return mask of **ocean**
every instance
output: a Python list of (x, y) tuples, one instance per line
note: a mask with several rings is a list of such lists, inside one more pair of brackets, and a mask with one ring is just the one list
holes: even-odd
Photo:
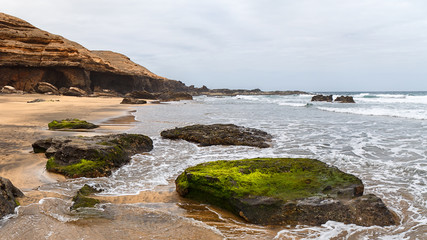
[[(87, 179), (77, 179), (43, 185), (38, 189), (72, 196), (79, 187), (86, 183), (106, 189), (99, 196), (123, 196), (136, 195), (146, 192), (173, 195), (175, 178), (187, 167), (208, 161), (266, 157), (297, 157), (318, 159), (360, 178), (365, 186), (365, 193), (372, 193), (380, 197), (388, 207), (398, 215), (401, 222), (396, 226), (380, 227), (376, 226), (366, 227), (330, 221), (320, 226), (291, 226), (273, 227), (248, 224), (242, 220), (214, 207), (177, 198), (166, 201), (146, 201), (142, 203), (102, 204), (97, 213), (71, 214), (58, 205), (71, 205), (70, 199), (47, 198), (29, 207), (18, 210), (18, 214), (12, 217), (16, 220), (33, 206), (51, 219), (45, 222), (70, 223), (100, 217), (108, 220), (99, 221), (93, 226), (100, 235), (115, 236), (111, 231), (109, 223), (118, 230), (125, 229), (132, 234), (128, 238), (179, 239), (192, 231), (209, 232), (226, 239), (427, 239), (427, 92), (330, 92), (335, 96), (346, 95), (353, 96), (356, 103), (310, 102), (312, 95), (207, 97), (199, 96), (192, 100), (136, 107), (134, 114), (138, 124), (126, 132), (145, 134), (154, 140), (154, 149), (151, 153), (135, 155), (130, 163), (116, 171), (109, 178)], [(273, 135), (272, 147), (263, 149), (240, 146), (217, 146), (201, 147), (189, 142), (163, 139), (159, 136), (162, 130), (194, 124), (210, 124), (229, 123), (263, 130)], [(25, 223), (32, 224), (27, 216)], [(169, 235), (171, 230), (176, 235)]]

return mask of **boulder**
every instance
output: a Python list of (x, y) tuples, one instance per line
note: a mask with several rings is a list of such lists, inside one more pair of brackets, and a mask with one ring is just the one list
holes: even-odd
[(23, 197), (24, 195), (20, 190), (13, 185), (9, 179), (4, 178), (0, 177), (0, 218), (1, 218), (6, 215), (14, 213), (14, 209), (19, 205), (19, 202), (14, 198), (19, 197)]
[(335, 102), (348, 103), (355, 103), (355, 102), (352, 96), (342, 96), (338, 97), (334, 100)]
[(397, 216), (387, 208), (381, 200), (373, 194), (363, 195), (364, 187), (362, 181), (353, 175), (345, 173), (320, 161), (311, 159), (273, 158), (263, 159), (259, 158), (230, 161), (219, 161), (204, 163), (187, 169), (175, 180), (177, 193), (184, 197), (212, 204), (230, 211), (251, 223), (266, 225), (321, 225), (330, 220), (342, 222), (348, 224), (355, 224), (363, 226), (370, 226), (374, 225), (383, 226), (394, 225), (399, 223)]
[(179, 128), (166, 130), (161, 132), (162, 137), (170, 139), (183, 139), (192, 142), (198, 143), (202, 146), (219, 145), (243, 145), (264, 148), (270, 147), (270, 143), (273, 136), (263, 131), (251, 128), (247, 128), (230, 124), (224, 124), (202, 125), (198, 124)]
[(125, 96), (129, 98), (142, 99), (149, 99), (153, 100), (157, 99), (154, 95), (144, 90), (140, 91), (134, 91), (130, 93), (127, 93)]
[(98, 128), (99, 126), (92, 123), (88, 122), (84, 120), (74, 119), (66, 119), (62, 120), (59, 121), (55, 120), (54, 120), (48, 124), (49, 131), (50, 130), (61, 130), (68, 129), (66, 130), (75, 129), (91, 129)]
[(175, 92), (170, 91), (161, 93), (155, 95), (155, 97), (161, 101), (165, 102), (170, 101), (190, 100), (194, 99), (193, 98), (190, 94), (182, 92)]
[(332, 102), (333, 98), (332, 95), (325, 96), (323, 95), (316, 95), (312, 97), (311, 101), (321, 101)]
[(59, 90), (53, 85), (47, 82), (38, 82), (35, 87), (35, 91), (38, 93), (44, 94), (48, 93), (55, 94), (59, 94)]
[(126, 98), (123, 99), (121, 103), (122, 104), (145, 104), (148, 102), (142, 99), (139, 99), (126, 97)]
[(60, 137), (43, 139), (39, 140), (32, 144), (33, 149), (35, 153), (44, 153), (48, 159), (46, 166), (47, 171), (63, 174), (68, 177), (96, 177), (109, 176), (113, 170), (122, 166), (130, 161), (132, 155), (139, 153), (151, 151), (153, 147), (152, 140), (146, 136), (138, 134), (115, 134), (111, 135), (106, 135), (89, 137), (77, 136)]
[(87, 92), (79, 88), (75, 87), (70, 87), (67, 91), (63, 93), (63, 95), (70, 96), (86, 96), (87, 94)]
[(10, 86), (4, 86), (3, 88), (2, 86), (1, 93), (11, 94), (9, 93), (17, 93), (17, 91), (14, 87)]

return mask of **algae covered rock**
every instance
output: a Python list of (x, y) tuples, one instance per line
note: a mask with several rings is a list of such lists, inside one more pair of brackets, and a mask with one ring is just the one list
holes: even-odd
[(198, 143), (203, 146), (218, 145), (243, 145), (264, 148), (270, 147), (269, 143), (271, 140), (271, 135), (263, 131), (256, 129), (243, 127), (232, 124), (222, 124), (202, 125), (198, 124), (189, 126), (162, 131), (160, 136), (170, 139), (183, 139), (192, 142)]
[(0, 177), (0, 218), (6, 215), (14, 213), (14, 209), (19, 205), (18, 201), (14, 198), (19, 197), (23, 197), (24, 195), (21, 191), (12, 184), (10, 180), (2, 177)]
[(115, 134), (111, 135), (105, 135), (89, 137), (75, 136), (50, 138), (37, 141), (32, 145), (35, 153), (44, 153), (49, 158), (46, 165), (46, 169), (51, 172), (59, 173), (69, 177), (96, 177), (109, 176), (111, 171), (128, 163), (132, 155), (139, 153), (151, 151), (153, 147), (153, 142), (149, 137), (139, 134)]
[(100, 190), (98, 190), (86, 184), (76, 193), (76, 194), (73, 198), (73, 204), (70, 209), (75, 210), (82, 207), (92, 207), (101, 202), (97, 199), (87, 197), (92, 194), (100, 192)]
[(382, 201), (374, 195), (363, 196), (364, 187), (362, 181), (353, 175), (345, 173), (318, 160), (310, 159), (277, 158), (263, 159), (259, 158), (230, 161), (219, 161), (204, 163), (186, 169), (176, 180), (176, 190), (181, 196), (213, 204), (230, 211), (250, 222), (258, 224), (291, 225), (303, 224), (308, 225), (320, 225), (330, 220), (356, 224), (365, 226), (378, 225), (382, 226), (396, 224), (398, 219), (393, 213), (389, 211)]
[(63, 120), (59, 120), (61, 121), (54, 120), (48, 124), (49, 131), (50, 130), (70, 129), (91, 129), (98, 128), (99, 126), (92, 123), (88, 122), (84, 120), (74, 119), (65, 119)]

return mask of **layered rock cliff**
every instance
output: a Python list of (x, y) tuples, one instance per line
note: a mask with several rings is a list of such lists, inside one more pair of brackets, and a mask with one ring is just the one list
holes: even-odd
[(108, 51), (90, 51), (79, 44), (54, 34), (39, 29), (23, 20), (0, 12), (0, 86), (10, 85), (19, 90), (30, 92), (34, 91), (35, 85), (39, 82), (47, 82), (59, 88), (64, 87), (77, 87), (89, 92), (104, 89), (109, 89), (120, 93), (124, 93), (136, 90), (145, 90), (150, 92), (171, 91), (184, 91), (189, 88), (181, 82), (167, 79), (151, 72), (145, 68), (133, 62), (124, 55)]

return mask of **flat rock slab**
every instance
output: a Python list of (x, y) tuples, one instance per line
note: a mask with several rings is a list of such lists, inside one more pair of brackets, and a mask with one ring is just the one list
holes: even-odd
[(231, 211), (249, 222), (264, 225), (321, 225), (330, 220), (366, 226), (378, 225), (382, 226), (398, 224), (398, 217), (387, 208), (381, 199), (372, 194), (363, 195), (364, 187), (362, 181), (353, 175), (345, 173), (320, 161), (312, 159), (269, 158), (267, 159), (248, 159), (232, 161), (219, 161), (204, 163), (186, 169), (176, 180), (176, 190), (181, 196), (209, 203)]
[(109, 176), (113, 170), (126, 164), (130, 161), (132, 155), (139, 153), (151, 151), (153, 147), (153, 142), (149, 137), (138, 134), (115, 134), (111, 135), (105, 135), (90, 137), (75, 136), (69, 137), (60, 137), (44, 139), (36, 141), (32, 146), (35, 153), (44, 153), (49, 158), (46, 165), (48, 171), (59, 173), (69, 177), (96, 177)]
[(270, 147), (272, 136), (266, 132), (256, 129), (243, 127), (232, 124), (224, 124), (202, 125), (198, 124), (189, 126), (162, 131), (160, 136), (170, 139), (181, 139), (192, 142), (198, 143), (202, 146), (219, 145), (243, 145), (264, 148)]

